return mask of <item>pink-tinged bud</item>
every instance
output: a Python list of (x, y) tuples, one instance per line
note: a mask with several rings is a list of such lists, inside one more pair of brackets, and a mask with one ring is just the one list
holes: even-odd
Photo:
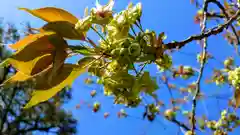
[(105, 114), (104, 112), (104, 117), (105, 119), (109, 117), (109, 113), (107, 111)]
[(92, 90), (90, 94), (92, 96), (90, 97), (95, 97), (96, 95), (96, 90)]

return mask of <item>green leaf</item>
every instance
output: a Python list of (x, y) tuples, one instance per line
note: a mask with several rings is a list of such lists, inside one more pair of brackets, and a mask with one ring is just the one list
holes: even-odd
[(84, 57), (78, 61), (78, 65), (84, 65), (88, 64), (87, 67), (94, 63), (97, 59), (93, 57)]
[(81, 54), (86, 56), (87, 55), (94, 55), (95, 54), (93, 49), (82, 45), (78, 46), (70, 46), (70, 50), (71, 48), (73, 52)]
[(142, 88), (145, 89), (145, 92), (150, 95), (154, 94), (152, 93), (154, 92), (159, 88), (156, 82), (156, 80), (152, 79), (149, 73), (150, 72), (144, 72), (142, 76), (141, 75), (140, 83)]
[(142, 62), (151, 61), (155, 60), (155, 58), (154, 54), (147, 54), (149, 55), (141, 56), (138, 58), (137, 58), (136, 62)]

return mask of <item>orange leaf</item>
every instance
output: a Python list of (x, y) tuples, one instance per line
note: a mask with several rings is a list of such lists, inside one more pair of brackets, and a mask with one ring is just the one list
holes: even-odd
[(18, 9), (26, 11), (35, 16), (47, 22), (63, 21), (67, 21), (73, 24), (75, 24), (79, 21), (78, 20), (75, 16), (68, 12), (62, 9), (53, 7), (44, 7), (46, 8), (33, 9), (33, 10), (25, 8), (20, 8)]
[(3, 85), (17, 82), (22, 82), (28, 80), (31, 76), (26, 75), (21, 72), (17, 72), (17, 73), (8, 79), (4, 82), (3, 81)]
[(48, 83), (47, 77), (48, 79), (51, 74), (52, 70), (52, 68), (43, 73), (38, 76), (37, 76), (34, 78), (36, 82), (35, 83), (35, 89), (36, 89), (33, 93), (33, 95), (31, 99), (24, 108), (29, 108), (40, 103), (45, 101), (51, 98), (55, 95), (65, 87), (72, 84), (75, 79), (81, 74), (85, 72), (88, 65), (90, 61), (87, 62), (82, 64), (83, 65), (64, 64), (63, 69), (62, 67), (55, 78), (50, 81), (52, 82)]
[(59, 35), (65, 38), (76, 40), (81, 40), (85, 39), (85, 32), (80, 32), (75, 29), (75, 25), (66, 21), (57, 21), (55, 22), (50, 22), (43, 26), (40, 30), (41, 31), (53, 31), (57, 33)]
[(4, 61), (5, 64), (6, 62), (10, 64), (19, 71), (27, 75), (33, 75), (40, 72), (45, 69), (50, 65), (53, 63), (54, 65), (54, 70), (58, 69), (64, 62), (64, 61), (67, 56), (67, 52), (64, 50), (67, 48), (67, 44), (65, 40), (55, 35), (51, 35), (34, 41), (19, 50), (9, 58)]
[(27, 45), (28, 45), (36, 41), (36, 40), (40, 40), (46, 38), (48, 36), (54, 35), (56, 33), (54, 32), (45, 32), (41, 33), (33, 34), (27, 36), (21, 40), (20, 40), (16, 43), (8, 46), (10, 47), (10, 48), (14, 50), (18, 50), (26, 46)]
[[(35, 55), (36, 57), (31, 60), (28, 60), (26, 57), (28, 56), (23, 54), (22, 56), (17, 55), (13, 56), (12, 57), (7, 59), (6, 61), (19, 71), (23, 73), (24, 74), (29, 75), (33, 75), (40, 72), (44, 69), (51, 65), (52, 61), (52, 57), (50, 53), (46, 53), (48, 54), (40, 55), (32, 54), (32, 56)], [(20, 57), (17, 57), (18, 56)], [(29, 61), (26, 61), (27, 60)]]

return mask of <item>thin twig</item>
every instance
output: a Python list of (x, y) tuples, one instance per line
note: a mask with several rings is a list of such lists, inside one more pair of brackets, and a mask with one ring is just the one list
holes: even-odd
[[(220, 8), (227, 19), (228, 21), (230, 18), (228, 14), (227, 14), (224, 7), (219, 1), (215, 0), (211, 0), (210, 2), (214, 3)], [(230, 26), (237, 40), (237, 44), (240, 44), (240, 41), (237, 33), (235, 27), (231, 24)]]
[(144, 63), (144, 64), (136, 76), (137, 78), (139, 76), (144, 69), (147, 64), (148, 63)]
[(235, 21), (238, 17), (240, 14), (240, 10), (238, 10), (228, 21), (221, 25), (216, 26), (210, 29), (206, 30), (206, 32), (196, 35), (191, 36), (186, 39), (181, 41), (173, 42), (165, 44), (166, 48), (167, 49), (171, 50), (172, 49), (179, 49), (189, 43), (193, 41), (200, 40), (202, 40), (204, 38), (210, 37), (210, 36), (219, 34), (220, 33), (226, 28), (231, 25), (231, 23)]
[(103, 41), (107, 44), (109, 44), (107, 40), (93, 27), (90, 28), (95, 31), (99, 36), (102, 40), (105, 40)]
[(216, 18), (223, 18), (221, 19), (225, 18), (225, 16), (221, 14), (215, 13), (207, 13), (207, 17)]
[[(200, 65), (200, 72), (196, 82), (196, 86), (195, 95), (193, 97), (192, 111), (192, 115), (191, 119), (192, 125), (191, 130), (194, 135), (194, 131), (196, 128), (195, 121), (195, 117), (197, 102), (197, 97), (200, 92), (200, 86), (201, 80), (203, 73), (204, 68), (206, 60), (207, 48), (207, 37), (204, 37), (203, 40), (203, 58)], [(204, 0), (203, 9), (204, 13), (203, 22), (201, 24), (201, 33), (203, 34), (205, 32), (207, 19), (208, 0)]]
[(187, 131), (189, 131), (191, 129), (184, 124), (180, 122), (175, 119), (173, 119), (172, 122), (173, 122), (179, 126), (183, 128)]
[[(144, 30), (143, 29), (140, 21), (139, 21), (134, 24), (142, 31), (140, 32), (144, 32)], [(139, 24), (137, 23), (139, 22)]]
[(130, 27), (134, 35), (137, 36), (137, 35), (132, 25), (130, 26), (132, 27)]
[[(172, 90), (169, 86), (169, 82), (167, 76), (165, 81), (163, 81), (167, 88), (169, 92), (171, 98), (171, 103), (174, 108), (175, 103), (174, 105), (174, 101), (173, 103), (172, 100), (174, 100), (174, 99), (173, 95)], [(166, 76), (166, 75), (165, 74), (165, 76)]]
[(139, 73), (135, 67), (135, 66), (132, 60), (128, 57), (128, 61), (130, 62), (133, 67), (133, 71), (134, 70), (136, 75), (140, 74)]

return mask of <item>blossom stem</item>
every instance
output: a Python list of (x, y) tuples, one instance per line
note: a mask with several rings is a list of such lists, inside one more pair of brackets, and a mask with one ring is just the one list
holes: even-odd
[(94, 28), (91, 26), (91, 29), (95, 31), (102, 40), (105, 40), (103, 41), (107, 43), (105, 44), (109, 44), (107, 40)]

